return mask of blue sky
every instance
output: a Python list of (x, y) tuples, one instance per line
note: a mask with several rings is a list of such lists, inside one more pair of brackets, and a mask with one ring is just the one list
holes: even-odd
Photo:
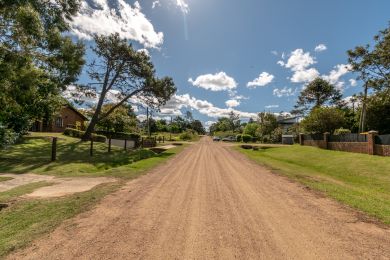
[[(361, 91), (361, 83), (352, 81), (357, 77), (348, 71), (347, 56), (346, 51), (358, 45), (369, 43), (378, 31), (387, 27), (390, 20), (390, 1), (336, 0), (319, 1), (299, 0), (250, 0), (238, 1), (216, 0), (166, 0), (152, 1), (106, 0), (88, 0), (83, 3), (82, 9), (73, 24), (74, 35), (89, 43), (88, 38), (91, 33), (108, 33), (118, 31), (123, 37), (133, 41), (137, 48), (146, 48), (150, 54), (159, 76), (172, 76), (179, 90), (176, 95), (161, 111), (160, 117), (180, 114), (180, 111), (191, 110), (196, 118), (209, 123), (233, 110), (240, 114), (243, 120), (261, 111), (281, 112), (291, 110), (299, 92), (306, 83), (317, 76), (321, 76), (329, 80), (343, 91), (345, 97)], [(79, 81), (83, 82), (87, 80), (84, 74)]]

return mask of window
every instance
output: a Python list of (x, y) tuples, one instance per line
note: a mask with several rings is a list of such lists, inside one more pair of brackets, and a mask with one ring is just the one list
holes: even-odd
[(57, 127), (61, 127), (62, 129), (63, 125), (63, 122), (62, 117), (57, 117), (55, 120), (55, 126)]

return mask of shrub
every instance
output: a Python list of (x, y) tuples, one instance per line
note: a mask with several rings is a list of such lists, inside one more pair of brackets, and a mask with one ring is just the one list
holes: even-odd
[(118, 132), (100, 131), (96, 131), (96, 134), (103, 135), (107, 137), (107, 138), (118, 139), (125, 139), (140, 140), (141, 136), (139, 134), (135, 133)]
[(106, 136), (102, 135), (94, 134), (92, 134), (92, 140), (95, 142), (100, 142), (105, 143), (107, 139)]
[(236, 135), (236, 141), (238, 142), (242, 142), (242, 135), (240, 134), (238, 135)]
[(179, 138), (184, 141), (189, 141), (197, 138), (197, 134), (193, 131), (192, 130), (188, 130), (184, 132), (180, 135), (180, 137)]
[(334, 135), (340, 135), (352, 133), (351, 132), (349, 129), (339, 128), (340, 129), (336, 129), (334, 133)]
[(278, 128), (274, 129), (271, 134), (270, 138), (270, 142), (273, 143), (280, 143), (282, 142), (283, 128), (282, 130), (279, 126)]
[(8, 129), (1, 125), (0, 126), (0, 148), (3, 148), (9, 145), (10, 145), (14, 144), (19, 136), (19, 135), (12, 130), (13, 129)]
[(252, 136), (244, 134), (242, 136), (242, 141), (245, 143), (251, 142), (252, 140)]
[[(75, 129), (70, 128), (66, 128), (64, 131), (64, 135), (77, 138), (81, 138), (84, 134), (86, 132)], [(92, 140), (96, 142), (106, 142), (106, 136), (97, 134), (92, 134)]]

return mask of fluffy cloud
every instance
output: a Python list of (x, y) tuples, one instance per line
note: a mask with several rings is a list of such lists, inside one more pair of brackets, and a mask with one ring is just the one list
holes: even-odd
[(325, 44), (319, 44), (319, 45), (315, 47), (315, 51), (317, 52), (321, 52), (327, 50), (327, 48)]
[(357, 86), (357, 81), (354, 79), (350, 79), (349, 82), (350, 82), (350, 86), (354, 87)]
[(227, 100), (225, 103), (227, 107), (231, 108), (236, 107), (240, 105), (240, 102), (238, 100), (232, 99), (231, 100)]
[(167, 111), (168, 109), (173, 112), (178, 113), (183, 108), (196, 110), (200, 113), (209, 117), (215, 118), (222, 117), (227, 117), (231, 111), (232, 111), (240, 116), (240, 118), (248, 119), (249, 118), (255, 118), (257, 115), (257, 113), (252, 113), (240, 111), (230, 108), (226, 109), (217, 107), (208, 101), (204, 100), (200, 100), (190, 96), (189, 94), (184, 94), (182, 95), (174, 95), (170, 101), (168, 101), (166, 105), (162, 107), (161, 111)]
[(265, 106), (266, 109), (277, 108), (279, 108), (279, 105), (269, 105)]
[(214, 91), (221, 91), (232, 90), (236, 88), (237, 87), (237, 83), (233, 78), (229, 76), (224, 72), (218, 72), (220, 73), (212, 74), (207, 74), (198, 76), (194, 81), (191, 77), (188, 81), (189, 82), (194, 86), (195, 86), (209, 90)]
[(72, 32), (81, 39), (91, 39), (93, 34), (108, 35), (112, 33), (118, 33), (123, 38), (137, 41), (147, 48), (158, 48), (163, 42), (163, 32), (156, 32), (153, 25), (145, 16), (142, 12), (139, 2), (136, 1), (133, 6), (129, 4), (124, 0), (91, 0), (87, 1), (82, 1), (79, 13), (75, 16), (71, 22)]
[(337, 84), (342, 76), (350, 72), (351, 70), (351, 65), (347, 64), (338, 64), (340, 65), (336, 65), (333, 70), (330, 71), (329, 75), (324, 75), (322, 76), (325, 80), (329, 81), (332, 84)]
[(274, 78), (274, 75), (270, 74), (266, 72), (262, 72), (259, 76), (259, 77), (250, 82), (247, 83), (247, 87), (250, 87), (265, 86), (272, 82)]
[(285, 88), (279, 89), (277, 88), (273, 90), (273, 95), (274, 95), (280, 98), (283, 97), (294, 96), (296, 91), (291, 88), (283, 87)]
[(309, 69), (297, 71), (296, 70), (291, 78), (291, 82), (297, 83), (308, 82), (309, 82), (313, 80), (319, 76), (321, 74), (314, 68), (309, 68)]
[(278, 62), (280, 65), (290, 69), (293, 71), (299, 71), (304, 70), (310, 66), (316, 63), (315, 58), (311, 56), (309, 52), (304, 53), (303, 49), (297, 49), (292, 52), (291, 53), (289, 58), (287, 62), (281, 61)]
[(308, 68), (312, 65), (316, 63), (315, 58), (311, 56), (309, 52), (304, 53), (303, 49), (297, 49), (290, 53), (289, 59), (286, 62), (282, 60), (278, 61), (277, 63), (282, 66), (289, 69), (294, 73), (290, 80), (295, 83), (305, 83), (310, 81), (319, 76), (319, 72), (313, 68)]

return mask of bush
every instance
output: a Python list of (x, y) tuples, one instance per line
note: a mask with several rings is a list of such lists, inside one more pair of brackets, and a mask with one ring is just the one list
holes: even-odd
[(279, 126), (278, 128), (274, 129), (271, 134), (270, 138), (270, 142), (273, 143), (280, 143), (282, 142), (283, 128), (282, 130)]
[(236, 141), (238, 142), (242, 142), (242, 135), (240, 134), (238, 135), (236, 135)]
[(189, 141), (197, 138), (197, 134), (192, 130), (188, 130), (184, 132), (180, 135), (180, 137), (179, 138), (184, 141)]
[(139, 134), (135, 133), (118, 132), (100, 131), (96, 131), (96, 134), (103, 135), (107, 137), (107, 138), (118, 139), (125, 139), (140, 140), (141, 136)]
[(102, 135), (94, 134), (92, 134), (92, 140), (95, 142), (100, 142), (105, 143), (107, 139), (106, 136)]
[[(86, 132), (75, 129), (70, 128), (66, 128), (63, 134), (67, 136), (78, 138), (81, 138), (84, 134)], [(97, 134), (92, 134), (92, 140), (96, 142), (106, 142), (107, 139), (106, 136)]]
[(244, 134), (242, 136), (242, 141), (245, 143), (251, 142), (252, 140), (252, 136)]
[(19, 135), (12, 130), (13, 129), (8, 129), (1, 125), (0, 126), (0, 148), (3, 148), (9, 145), (11, 145), (15, 143), (19, 136)]
[(339, 128), (340, 129), (336, 129), (334, 133), (334, 135), (340, 135), (352, 133), (351, 132), (349, 129)]
[(84, 132), (85, 131), (81, 131), (76, 129), (71, 128), (67, 128), (65, 129), (63, 134), (67, 136), (78, 138), (81, 138), (83, 136)]

